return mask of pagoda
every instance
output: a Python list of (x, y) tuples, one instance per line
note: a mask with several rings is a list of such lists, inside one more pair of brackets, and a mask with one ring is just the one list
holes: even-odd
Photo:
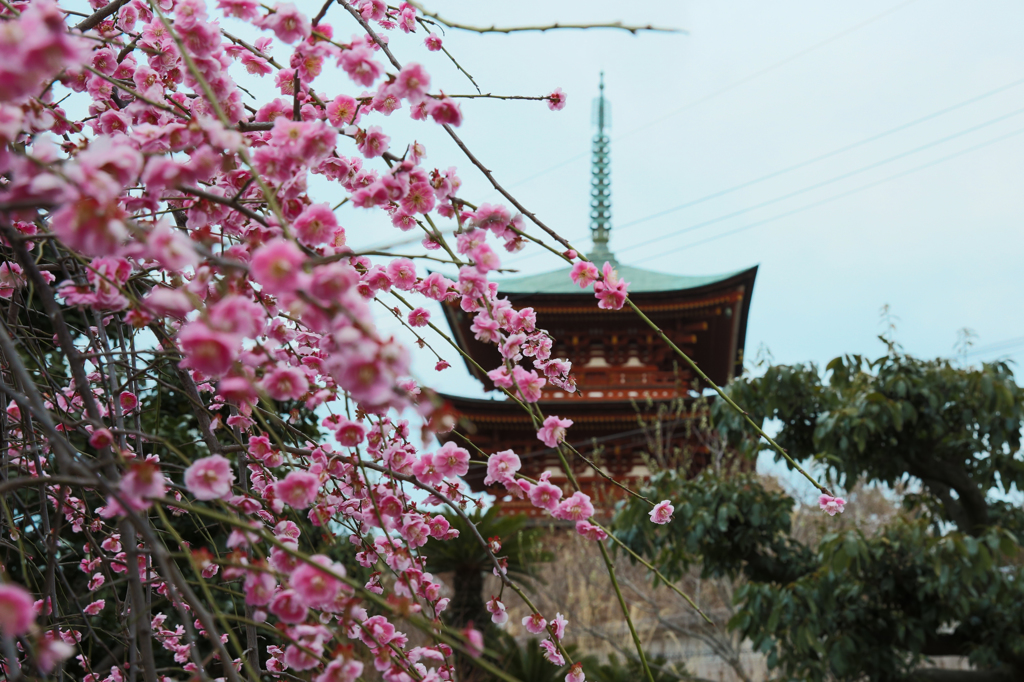
[[(620, 310), (600, 310), (593, 292), (573, 284), (568, 267), (547, 273), (499, 280), (499, 293), (507, 297), (515, 310), (530, 306), (536, 312), (537, 328), (546, 329), (554, 339), (552, 358), (570, 359), (577, 384), (576, 394), (546, 385), (539, 403), (543, 413), (573, 420), (566, 439), (587, 459), (595, 459), (603, 471), (624, 485), (635, 488), (649, 472), (644, 453), (650, 451), (650, 430), (640, 426), (638, 411), (659, 405), (690, 403), (702, 388), (672, 350), (627, 306)], [(600, 267), (607, 260), (629, 284), (629, 297), (715, 382), (723, 385), (742, 372), (743, 352), (749, 307), (757, 267), (721, 275), (691, 276), (658, 272), (619, 263), (609, 249), (611, 223), (610, 144), (608, 134), (610, 107), (604, 95), (603, 73), (598, 97), (594, 101), (594, 119), (597, 129), (592, 148), (591, 230), (594, 249), (587, 256)], [(550, 470), (552, 483), (570, 491), (556, 451), (539, 442), (531, 417), (513, 401), (505, 399), (480, 399), (443, 395), (459, 418), (458, 430), (487, 454), (511, 448), (522, 458), (522, 474), (534, 478)], [(502, 360), (495, 346), (478, 341), (471, 330), (472, 316), (450, 301), (442, 307), (458, 345), (484, 369), (500, 367)], [(541, 514), (528, 501), (512, 499), (501, 486), (484, 487), (485, 466), (474, 463), (465, 478), (474, 491), (496, 494), (503, 513)], [(620, 498), (621, 492), (576, 456), (570, 463), (583, 491), (597, 501)], [(692, 440), (692, 430), (676, 428), (669, 437), (672, 448), (684, 446), (693, 454), (689, 468), (693, 473), (706, 466), (706, 448)], [(495, 389), (486, 374), (467, 360), (467, 369), (489, 390)]]

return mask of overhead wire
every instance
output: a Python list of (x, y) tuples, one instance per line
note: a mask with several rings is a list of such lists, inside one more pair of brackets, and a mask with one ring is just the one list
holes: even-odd
[(620, 253), (661, 241), (670, 237), (682, 234), (763, 208), (841, 181), (912, 155), (987, 127), (1024, 113), (1024, 107), (1010, 112), (914, 148), (808, 186), (757, 204), (668, 233), (653, 238), (643, 242), (635, 243), (619, 249)]
[[(911, 149), (783, 195), (677, 230), (660, 235), (644, 241), (628, 245), (616, 250), (622, 253), (705, 227), (760, 209), (841, 181), (974, 132), (1024, 113), (1024, 108), (1020, 108)], [(1024, 83), (1024, 78), (1011, 83), (979, 96), (879, 134), (840, 149), (776, 172), (772, 174), (662, 212), (618, 226), (619, 229), (636, 224), (732, 191), (810, 164), (817, 160), (837, 154), (886, 135), (920, 123), (1011, 87)], [(530, 255), (508, 261), (507, 265), (526, 260)]]
[(650, 258), (652, 260), (757, 227), (832, 202), (920, 171), (925, 169), (992, 145), (1024, 133), (1024, 127), (946, 156), (859, 187), (807, 205), (747, 225), (669, 250), (660, 252)]
[(962, 355), (965, 357), (971, 357), (979, 355), (986, 355), (992, 353), (1001, 353), (1024, 345), (1024, 337), (1017, 337), (972, 349)]
[[(1016, 87), (1024, 83), (1024, 78), (1015, 80), (983, 93), (886, 130), (803, 161), (728, 188), (708, 194), (662, 211), (616, 226), (617, 229), (633, 226), (731, 193), (802, 168), (849, 151), (960, 109)], [(542, 252), (535, 252), (510, 260), (508, 264), (523, 261)], [(651, 241), (627, 246), (622, 251), (651, 243)]]
[(941, 116), (1023, 84), (1024, 78), (1022, 78), (966, 100), (887, 130), (870, 136), (798, 163), (720, 191), (712, 193), (662, 211), (616, 226), (620, 229), (638, 224), (702, 203), (711, 199), (717, 198), (810, 165), (857, 148)]

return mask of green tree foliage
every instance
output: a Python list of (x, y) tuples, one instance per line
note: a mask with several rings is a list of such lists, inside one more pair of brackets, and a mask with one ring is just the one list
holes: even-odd
[[(880, 483), (913, 491), (903, 496), (904, 515), (870, 535), (856, 529), (827, 533), (815, 546), (799, 543), (791, 534), (794, 501), (783, 493), (767, 490), (755, 475), (718, 478), (708, 471), (692, 480), (673, 472), (663, 472), (651, 480), (648, 498), (673, 500), (675, 520), (664, 528), (647, 522), (645, 505), (632, 502), (616, 518), (617, 535), (636, 551), (652, 559), (669, 578), (675, 578), (696, 563), (704, 575), (736, 578), (742, 583), (736, 594), (737, 613), (729, 625), (751, 640), (785, 679), (816, 680), (1024, 680), (1024, 571), (1021, 566), (1020, 537), (1023, 516), (1019, 502), (1024, 482), (1019, 436), (1024, 418), (1024, 394), (1005, 362), (964, 369), (944, 360), (923, 361), (904, 355), (891, 344), (889, 354), (872, 362), (858, 356), (839, 357), (828, 364), (824, 378), (815, 365), (772, 366), (762, 376), (736, 381), (729, 390), (757, 421), (778, 420), (778, 442), (798, 460), (814, 458), (831, 479), (848, 490), (858, 483)], [(716, 405), (717, 426), (733, 446), (753, 456), (760, 446), (742, 421)], [(966, 655), (978, 669), (943, 677), (928, 668), (928, 656)]]

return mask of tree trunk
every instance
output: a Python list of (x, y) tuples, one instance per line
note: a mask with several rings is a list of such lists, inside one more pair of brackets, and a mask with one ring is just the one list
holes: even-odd
[(483, 587), (483, 574), (479, 569), (462, 570), (454, 573), (454, 595), (447, 610), (450, 622), (453, 626), (461, 628), (472, 622), (476, 625), (477, 629), (484, 630), (489, 620), (485, 607), (482, 593)]

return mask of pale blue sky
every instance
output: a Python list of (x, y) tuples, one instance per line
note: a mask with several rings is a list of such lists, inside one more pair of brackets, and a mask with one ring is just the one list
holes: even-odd
[[(596, 92), (597, 72), (604, 69), (615, 118), (612, 133), (613, 225), (612, 248), (625, 263), (686, 275), (724, 272), (759, 264), (747, 341), (748, 358), (764, 343), (779, 362), (824, 361), (844, 352), (881, 354), (879, 308), (887, 302), (900, 320), (897, 336), (909, 352), (925, 356), (950, 355), (960, 327), (975, 329), (979, 348), (1024, 336), (1020, 300), (1024, 161), (1024, 81), (1024, 28), (1024, 5), (1012, 2), (955, 3), (946, 0), (872, 1), (857, 3), (785, 2), (530, 2), (510, 3), (434, 2), (428, 8), (467, 23), (504, 25), (617, 20), (687, 28), (688, 34), (630, 34), (607, 30), (484, 36), (449, 30), (444, 42), (487, 93), (543, 94), (562, 86), (569, 102), (561, 113), (532, 102), (470, 101), (462, 105), (467, 118), (459, 133), (502, 183), (547, 223), (588, 249), (590, 102)], [(426, 143), (430, 164), (459, 166), (465, 185), (460, 194), (473, 201), (500, 199), (437, 130), (409, 122), (409, 134)], [(823, 160), (651, 220), (626, 224), (782, 170), (984, 95), (977, 101)], [(471, 85), (437, 54), (424, 54), (403, 35), (393, 40), (399, 59), (424, 62), (447, 92), (471, 93)], [(475, 392), (473, 381), (457, 366), (432, 381), (441, 390)], [(558, 267), (553, 257), (507, 258), (526, 274)], [(1012, 357), (1022, 358), (1023, 344), (1004, 349)], [(665, 238), (646, 246), (628, 247), (658, 237)], [(971, 359), (989, 359), (999, 354), (989, 351)], [(366, 218), (352, 213), (353, 227)]]

